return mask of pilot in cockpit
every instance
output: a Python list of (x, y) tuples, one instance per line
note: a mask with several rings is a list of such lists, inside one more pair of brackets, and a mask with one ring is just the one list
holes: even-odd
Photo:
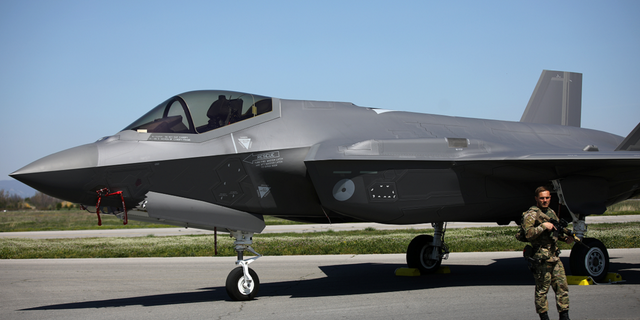
[(239, 121), (242, 104), (242, 99), (236, 99), (228, 100), (225, 95), (219, 95), (218, 100), (212, 103), (212, 104), (207, 112), (207, 116), (209, 120), (208, 124), (209, 130), (214, 129), (228, 125), (235, 122)]

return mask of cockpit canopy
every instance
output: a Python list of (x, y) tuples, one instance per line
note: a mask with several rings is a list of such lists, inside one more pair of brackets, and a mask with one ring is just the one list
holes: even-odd
[(268, 97), (230, 91), (201, 90), (203, 91), (192, 91), (177, 95), (165, 101), (128, 126), (123, 130), (135, 130), (139, 132), (160, 133), (202, 133), (267, 113), (272, 111), (272, 99)]

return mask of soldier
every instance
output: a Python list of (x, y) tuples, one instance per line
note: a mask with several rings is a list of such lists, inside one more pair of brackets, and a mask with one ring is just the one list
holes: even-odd
[[(527, 240), (530, 241), (534, 252), (533, 258), (540, 262), (535, 265), (534, 276), (536, 285), (535, 290), (535, 303), (536, 311), (542, 320), (549, 320), (547, 294), (551, 285), (555, 293), (557, 309), (560, 315), (560, 320), (569, 320), (568, 312), (569, 308), (569, 304), (568, 285), (564, 268), (562, 263), (559, 258), (560, 251), (557, 245), (558, 237), (552, 231), (556, 228), (547, 220), (550, 218), (558, 220), (558, 218), (553, 210), (549, 206), (551, 198), (550, 191), (544, 187), (538, 187), (535, 191), (536, 206), (532, 206), (523, 216), (522, 224)], [(573, 238), (564, 236), (559, 239), (570, 244), (573, 243)]]

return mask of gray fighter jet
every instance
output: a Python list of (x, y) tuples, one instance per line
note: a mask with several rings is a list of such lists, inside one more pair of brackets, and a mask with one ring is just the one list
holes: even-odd
[[(582, 74), (544, 70), (520, 122), (498, 121), (402, 112), (363, 107), (349, 103), (289, 100), (229, 91), (191, 91), (171, 97), (113, 136), (47, 156), (16, 171), (11, 176), (46, 194), (120, 216), (125, 222), (130, 219), (229, 232), (234, 237), (239, 267), (230, 272), (226, 285), (229, 295), (236, 300), (252, 300), (259, 288), (259, 277), (247, 265), (261, 256), (251, 248), (253, 235), (265, 229), (263, 214), (297, 221), (333, 223), (361, 221), (395, 224), (434, 223), (434, 235), (419, 235), (408, 245), (407, 265), (424, 273), (435, 272), (449, 252), (444, 241), (446, 222), (454, 221), (507, 223), (520, 220), (523, 211), (534, 203), (533, 190), (540, 185), (552, 185), (566, 215), (571, 217), (575, 233), (582, 238), (586, 229), (585, 216), (603, 213), (607, 206), (640, 194), (640, 124), (625, 138), (609, 133), (580, 128)], [(571, 255), (571, 273), (589, 275), (598, 280), (607, 274), (609, 263), (607, 249), (598, 239), (584, 238), (589, 248), (574, 246)], [(256, 255), (244, 259), (245, 250)]]

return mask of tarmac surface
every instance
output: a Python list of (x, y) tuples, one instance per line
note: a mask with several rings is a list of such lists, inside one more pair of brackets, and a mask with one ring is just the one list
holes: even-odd
[[(260, 319), (526, 319), (538, 319), (533, 302), (534, 281), (519, 252), (491, 252), (487, 253), (453, 253), (442, 265), (450, 268), (451, 273), (409, 277), (395, 276), (394, 270), (405, 265), (405, 256), (401, 254), (375, 255), (279, 256), (263, 257), (251, 265), (262, 281), (256, 300), (243, 302), (229, 301), (224, 285), (227, 274), (234, 268), (234, 257), (82, 259), (0, 260), (0, 314), (2, 319)], [(626, 283), (584, 286), (570, 285), (571, 319), (640, 319), (640, 249), (610, 249), (611, 270), (620, 273)], [(550, 292), (550, 319), (558, 319), (553, 296)], [(568, 251), (561, 256), (568, 265)]]
[[(406, 267), (405, 254), (369, 255), (265, 256), (251, 264), (262, 282), (256, 300), (245, 302), (230, 301), (226, 292), (225, 283), (228, 273), (234, 268), (235, 257), (79, 259), (0, 260), (0, 319), (11, 319), (297, 319), (538, 319), (533, 304), (534, 281), (519, 252), (454, 253), (443, 264), (451, 269), (451, 274), (435, 274), (416, 277), (399, 277), (394, 273), (397, 268)], [(610, 249), (610, 271), (623, 275), (624, 283), (584, 286), (570, 286), (571, 319), (640, 319), (640, 249)], [(141, 229), (0, 233), (0, 236), (39, 239), (69, 237), (172, 235), (211, 233), (207, 230), (176, 228), (161, 229)], [(307, 232), (372, 228), (381, 229), (429, 229), (431, 224), (393, 226), (395, 225), (355, 224), (268, 226), (265, 232)], [(604, 217), (588, 217), (587, 223), (640, 221), (640, 216), (608, 216)], [(492, 223), (449, 223), (448, 228), (496, 226)], [(550, 293), (550, 316), (557, 319), (554, 303), (554, 294)], [(569, 251), (561, 255), (568, 270)]]

